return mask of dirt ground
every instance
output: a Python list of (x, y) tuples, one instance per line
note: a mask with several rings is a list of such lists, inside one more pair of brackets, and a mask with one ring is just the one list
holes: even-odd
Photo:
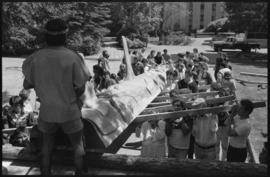
[[(233, 76), (237, 78), (241, 78), (246, 80), (265, 81), (268, 79), (264, 78), (245, 76), (241, 76), (239, 72), (247, 72), (267, 74), (267, 49), (260, 49), (256, 55), (253, 51), (250, 55), (240, 53), (239, 50), (225, 51), (229, 56), (233, 72)], [(22, 88), (23, 76), (21, 72), (21, 68), (23, 60), (22, 58), (12, 58), (2, 57), (2, 104), (5, 98), (3, 94), (10, 95), (17, 95)], [(210, 59), (210, 64), (214, 64), (217, 53), (208, 45), (204, 42), (210, 39), (206, 38), (196, 38), (193, 43), (188, 46), (166, 46), (164, 45), (160, 46), (149, 44), (146, 50), (147, 55), (151, 50), (162, 51), (166, 48), (169, 54), (176, 56), (177, 53), (184, 53), (189, 50), (191, 53), (193, 48), (198, 48), (200, 52), (204, 52)], [(259, 153), (263, 146), (263, 142), (267, 140), (261, 136), (261, 131), (267, 132), (267, 106), (264, 108), (255, 109), (251, 115), (252, 131), (250, 136), (251, 141), (254, 146), (256, 152)], [(237, 95), (238, 99), (245, 98), (249, 98), (252, 100), (263, 100), (267, 101), (267, 94), (268, 88), (264, 89), (257, 88), (257, 85), (251, 85), (244, 86), (238, 83), (237, 84)], [(110, 61), (111, 71), (115, 73), (119, 70), (120, 59), (123, 57), (123, 51), (112, 48), (106, 48), (113, 59), (118, 58), (119, 60)], [(92, 66), (97, 63), (96, 59), (99, 55), (99, 54), (91, 56), (86, 56), (86, 63), (92, 73)], [(140, 150), (125, 149), (121, 148), (118, 152), (118, 154), (140, 155)], [(132, 134), (127, 142), (132, 142), (140, 140)], [(35, 94), (32, 90), (31, 97), (33, 107), (35, 102)]]

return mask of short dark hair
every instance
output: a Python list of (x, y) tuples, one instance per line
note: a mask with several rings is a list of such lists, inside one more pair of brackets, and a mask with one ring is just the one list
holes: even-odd
[(186, 70), (185, 75), (186, 76), (193, 77), (194, 73), (192, 71)]
[(167, 49), (162, 50), (165, 52), (163, 53), (167, 52)]
[(241, 99), (240, 103), (244, 108), (246, 112), (247, 110), (248, 114), (251, 114), (254, 108), (254, 105), (252, 101), (248, 99)]
[(9, 100), (10, 107), (11, 106), (21, 104), (21, 102), (22, 100), (20, 96), (12, 96)]
[(45, 37), (46, 43), (50, 46), (58, 46), (65, 45), (66, 43), (66, 33), (68, 28), (66, 23), (64, 20), (57, 18), (55, 19), (49, 20), (45, 26), (46, 34), (45, 32)]

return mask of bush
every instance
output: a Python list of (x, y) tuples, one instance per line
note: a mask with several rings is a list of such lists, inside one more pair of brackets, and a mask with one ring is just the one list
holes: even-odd
[(178, 32), (174, 32), (170, 33), (167, 37), (166, 35), (164, 42), (162, 40), (160, 44), (161, 45), (187, 45), (191, 43), (191, 41), (190, 37), (186, 36), (183, 32), (179, 31)]

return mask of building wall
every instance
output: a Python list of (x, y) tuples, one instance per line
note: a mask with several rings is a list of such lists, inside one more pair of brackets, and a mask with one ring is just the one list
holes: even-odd
[[(165, 29), (171, 29), (171, 31), (176, 23), (180, 23), (180, 28), (186, 32), (190, 30), (197, 29), (201, 29), (205, 27), (212, 21), (221, 18), (225, 16), (225, 14), (223, 6), (223, 2), (175, 2), (173, 3), (169, 2), (171, 3), (166, 3), (165, 14), (168, 15), (165, 23), (164, 26)], [(176, 5), (178, 4), (176, 3), (181, 4), (181, 9)]]

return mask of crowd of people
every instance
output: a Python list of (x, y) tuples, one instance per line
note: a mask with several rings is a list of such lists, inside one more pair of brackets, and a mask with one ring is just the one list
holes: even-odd
[[(148, 121), (137, 127), (136, 131), (136, 135), (143, 138), (141, 153), (142, 157), (150, 157), (161, 158), (168, 157), (180, 159), (193, 158), (204, 160), (218, 160), (234, 162), (245, 162), (247, 155), (247, 139), (251, 130), (251, 126), (249, 120), (249, 116), (255, 107), (249, 99), (242, 99), (240, 102), (236, 101), (236, 106), (230, 112), (222, 112), (215, 114), (210, 113), (201, 115), (191, 116), (184, 116), (177, 119), (157, 120)], [(219, 53), (216, 60), (216, 64), (214, 69), (215, 73), (214, 79), (208, 71), (209, 59), (195, 48), (192, 53), (188, 51), (184, 54), (179, 54), (177, 59), (173, 61), (168, 54), (165, 59), (167, 52), (165, 48), (161, 63), (172, 65), (167, 72), (167, 87), (169, 87), (171, 104), (176, 111), (191, 109), (190, 107), (187, 107), (186, 102), (192, 101), (192, 109), (199, 109), (207, 107), (222, 105), (227, 105), (233, 103), (233, 101), (226, 101), (225, 103), (208, 105), (205, 99), (201, 98), (181, 100), (176, 95), (200, 92), (213, 91), (219, 91), (218, 97), (233, 95), (235, 96), (236, 88), (234, 79), (232, 77), (232, 69), (229, 63), (228, 57), (224, 53)], [(155, 51), (151, 51), (150, 55), (146, 58), (157, 64), (154, 57)], [(202, 89), (199, 88), (205, 85), (210, 85), (209, 89), (206, 87)], [(174, 84), (174, 88), (170, 86)]]

